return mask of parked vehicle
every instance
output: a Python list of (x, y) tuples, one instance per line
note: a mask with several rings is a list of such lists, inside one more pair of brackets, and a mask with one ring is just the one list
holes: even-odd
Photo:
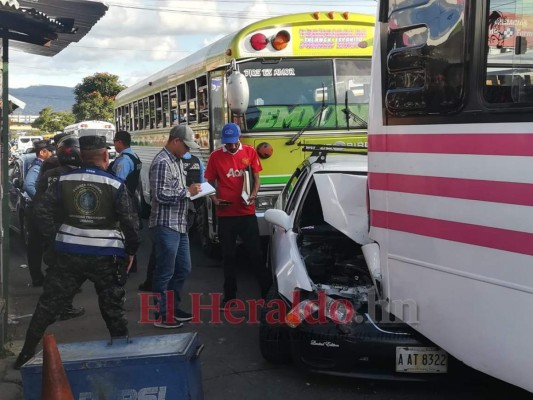
[(13, 155), (10, 161), (8, 175), (8, 184), (10, 219), (10, 226), (15, 232), (19, 233), (26, 246), (28, 242), (28, 234), (26, 214), (26, 210), (31, 202), (31, 198), (23, 191), (23, 184), (26, 173), (31, 163), (36, 156), (34, 152), (22, 154)]
[(43, 140), (43, 136), (18, 136), (16, 144), (17, 148), (17, 152), (21, 154), (26, 153), (33, 148), (33, 142), (39, 140)]
[[(255, 203), (260, 235), (268, 238), (268, 226), (264, 219), (264, 211), (272, 207), (278, 195), (294, 170), (305, 157), (297, 143), (329, 144), (341, 142), (365, 152), (367, 147), (367, 124), (374, 16), (347, 12), (327, 12), (310, 12), (274, 17), (255, 22), (203, 48), (120, 92), (115, 100), (115, 121), (117, 128), (131, 131), (133, 149), (139, 156), (144, 165), (149, 165), (166, 140), (171, 127), (178, 124), (187, 124), (193, 130), (200, 149), (192, 152), (207, 164), (209, 154), (221, 145), (220, 131), (226, 122), (237, 122), (242, 130), (241, 143), (255, 147), (262, 163), (261, 184)], [(208, 197), (204, 205), (198, 211), (198, 235), (206, 252), (211, 254), (218, 242), (216, 210)], [(147, 167), (141, 170), (142, 188), (140, 202), (150, 204), (150, 189)]]
[(533, 319), (529, 317), (533, 306), (533, 182), (531, 178), (533, 163), (533, 40), (532, 35), (533, 1), (527, 0), (446, 1), (380, 0), (373, 53), (368, 141), (371, 237), (376, 243), (375, 257), (379, 260), (384, 299), (410, 298), (417, 302), (420, 318), (414, 328), (469, 366), (502, 380), (533, 392), (533, 342), (531, 338)]
[[(266, 211), (265, 217), (272, 225), (269, 259), (275, 281), (262, 310), (260, 328), (260, 346), (262, 354), (269, 361), (279, 363), (292, 359), (312, 371), (346, 376), (401, 380), (423, 380), (434, 374), (440, 375), (464, 367), (433, 343), (426, 339), (405, 323), (382, 310), (377, 294), (380, 289), (373, 274), (372, 260), (365, 260), (365, 247), (374, 245), (368, 234), (367, 179), (367, 159), (365, 155), (332, 155), (310, 157), (295, 172), (278, 198), (275, 208)], [(416, 304), (401, 304), (406, 310), (405, 318), (416, 319)], [(283, 321), (274, 321), (278, 315), (286, 316)], [(280, 307), (286, 310), (278, 313)]]
[(67, 126), (63, 129), (63, 132), (77, 135), (78, 137), (87, 136), (105, 136), (107, 141), (109, 157), (111, 161), (117, 156), (113, 141), (116, 130), (114, 125), (106, 121), (89, 120), (91, 121), (83, 121)]

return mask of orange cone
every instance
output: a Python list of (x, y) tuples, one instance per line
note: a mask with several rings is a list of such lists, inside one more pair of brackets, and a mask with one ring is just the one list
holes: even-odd
[(41, 400), (75, 400), (69, 384), (61, 359), (57, 346), (55, 338), (53, 335), (46, 335), (43, 339), (43, 356), (42, 379), (42, 385)]

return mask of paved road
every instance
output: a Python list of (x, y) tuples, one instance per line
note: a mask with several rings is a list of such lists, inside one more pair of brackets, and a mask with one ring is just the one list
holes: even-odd
[[(260, 399), (329, 399), (350, 398), (379, 400), (400, 399), (418, 400), (435, 399), (525, 399), (533, 396), (513, 387), (493, 380), (480, 384), (453, 383), (445, 385), (407, 383), (374, 382), (308, 374), (291, 365), (281, 367), (269, 364), (260, 355), (258, 345), (258, 326), (254, 324), (208, 324), (211, 313), (207, 310), (202, 312), (202, 323), (186, 325), (181, 331), (197, 331), (205, 349), (201, 356), (204, 394), (207, 400)], [(13, 351), (19, 348), (41, 289), (29, 287), (29, 271), (19, 266), (25, 263), (25, 257), (17, 236), (13, 234), (10, 277), (11, 298), (10, 311), (17, 323), (10, 326), (10, 334), (13, 339)], [(75, 306), (84, 306), (87, 310), (86, 315), (74, 320), (59, 322), (50, 327), (48, 332), (54, 334), (58, 343), (107, 339), (107, 332), (98, 310), (97, 301), (91, 284), (87, 282), (75, 300)], [(222, 273), (218, 260), (206, 258), (195, 244), (193, 250), (193, 273), (186, 287), (186, 292), (204, 294), (201, 302), (207, 302), (207, 293), (220, 292)], [(139, 255), (139, 272), (132, 274), (127, 284), (127, 306), (131, 336), (140, 336), (166, 334), (170, 332), (138, 323), (140, 317), (138, 284), (143, 281), (150, 248), (149, 243), (146, 239)], [(256, 284), (243, 266), (239, 275), (239, 297), (246, 299), (256, 296)], [(184, 306), (190, 306), (190, 299), (186, 298)]]

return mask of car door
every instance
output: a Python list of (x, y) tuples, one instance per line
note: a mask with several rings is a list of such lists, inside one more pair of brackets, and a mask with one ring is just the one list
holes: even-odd
[[(278, 226), (273, 226), (271, 238), (271, 262), (277, 283), (279, 293), (292, 302), (293, 293), (295, 288), (301, 288), (305, 290), (311, 290), (310, 282), (303, 263), (301, 259), (296, 241), (297, 233), (292, 229), (285, 230)], [(309, 179), (309, 166), (305, 166), (296, 170), (281, 194), (276, 206), (286, 212), (293, 222), (298, 205)]]

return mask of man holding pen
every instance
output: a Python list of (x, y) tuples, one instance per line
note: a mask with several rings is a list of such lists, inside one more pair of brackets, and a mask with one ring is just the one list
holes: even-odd
[(153, 159), (149, 173), (151, 193), (151, 212), (149, 225), (155, 247), (156, 263), (153, 279), (153, 292), (160, 294), (158, 319), (154, 326), (162, 328), (180, 328), (184, 322), (193, 319), (191, 314), (179, 308), (181, 300), (180, 293), (191, 270), (191, 261), (188, 235), (187, 230), (187, 212), (190, 197), (195, 195), (201, 191), (200, 183), (193, 183), (187, 187), (186, 176), (182, 158), (190, 149), (199, 149), (198, 145), (194, 140), (194, 134), (190, 127), (185, 125), (174, 126), (170, 131), (168, 140), (165, 146)]

